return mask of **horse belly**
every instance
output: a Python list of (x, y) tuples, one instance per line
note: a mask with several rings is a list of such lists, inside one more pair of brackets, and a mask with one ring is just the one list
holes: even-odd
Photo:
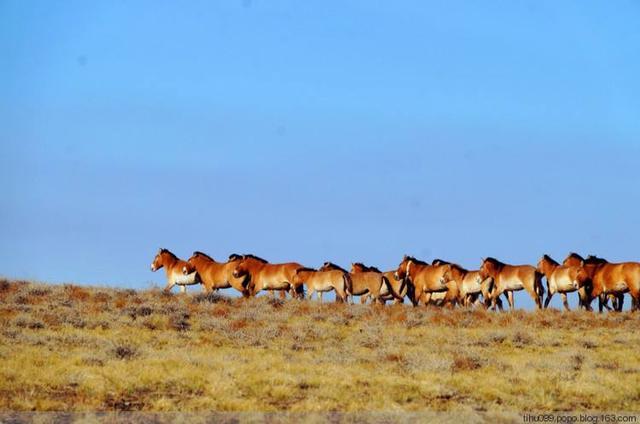
[(181, 273), (174, 273), (173, 276), (173, 282), (178, 285), (194, 285), (199, 283), (199, 282), (196, 277), (197, 273), (193, 271), (193, 273), (185, 275)]
[(508, 278), (510, 279), (505, 279), (501, 281), (501, 286), (504, 287), (504, 290), (512, 291), (516, 291), (523, 290), (524, 286), (521, 280), (514, 278)]
[(317, 291), (322, 292), (328, 292), (334, 289), (333, 284), (329, 281), (324, 280), (314, 285), (314, 289)]
[(474, 279), (468, 280), (467, 279), (463, 280), (463, 284), (461, 286), (461, 292), (466, 295), (467, 294), (473, 294), (480, 293), (481, 291), (481, 282), (477, 281), (474, 277)]
[(283, 277), (279, 275), (274, 275), (276, 276), (272, 276), (265, 278), (262, 282), (262, 288), (272, 290), (283, 290), (288, 289), (290, 285), (288, 281)]
[(610, 284), (607, 288), (607, 292), (614, 292), (618, 293), (625, 292), (629, 290), (629, 287), (625, 280), (620, 280)]
[(552, 285), (555, 286), (556, 291), (562, 293), (572, 292), (578, 290), (578, 282), (567, 277), (561, 278), (553, 279)]

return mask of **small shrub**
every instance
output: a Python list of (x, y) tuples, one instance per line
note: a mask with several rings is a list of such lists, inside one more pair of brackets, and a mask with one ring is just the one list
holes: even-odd
[(140, 355), (136, 347), (132, 345), (126, 343), (122, 343), (113, 347), (112, 351), (112, 355), (117, 359), (122, 360), (129, 360)]
[(452, 373), (453, 372), (469, 371), (478, 369), (482, 367), (482, 363), (478, 358), (472, 357), (465, 355), (456, 355), (451, 366)]

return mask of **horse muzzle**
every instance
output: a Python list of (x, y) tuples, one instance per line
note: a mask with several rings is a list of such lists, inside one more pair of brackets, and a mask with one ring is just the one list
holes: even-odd
[(155, 273), (156, 269), (152, 264), (150, 268), (153, 273), (154, 271)]
[(188, 270), (186, 266), (183, 266), (182, 271), (183, 275), (187, 275), (189, 274)]

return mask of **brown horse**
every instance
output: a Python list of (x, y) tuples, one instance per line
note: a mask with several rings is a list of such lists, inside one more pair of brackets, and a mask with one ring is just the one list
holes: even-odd
[[(360, 296), (367, 295), (371, 297), (374, 303), (383, 303), (381, 294), (385, 286), (387, 286), (387, 290), (392, 291), (389, 287), (389, 283), (382, 273), (373, 271), (364, 271), (366, 272), (354, 273), (348, 273), (349, 280), (348, 295), (353, 304), (353, 296)], [(325, 262), (319, 270), (321, 271), (330, 270), (340, 270), (347, 273), (347, 271), (335, 264), (330, 262)]]
[(590, 278), (587, 272), (584, 268), (584, 263), (582, 262), (577, 266), (567, 266), (561, 265), (546, 254), (540, 260), (537, 265), (537, 270), (545, 276), (547, 281), (547, 296), (544, 303), (544, 308), (547, 308), (552, 297), (557, 291), (561, 296), (565, 310), (570, 310), (567, 298), (567, 293), (578, 291), (583, 287)]
[[(404, 279), (400, 280), (395, 280), (395, 271), (389, 271), (383, 272), (373, 266), (367, 266), (359, 262), (352, 263), (350, 272), (352, 274), (364, 272), (380, 272), (387, 280), (389, 284), (384, 286), (381, 291), (380, 295), (383, 302), (389, 301), (393, 300), (395, 304), (403, 303), (405, 297), (407, 293), (407, 286)], [(370, 296), (368, 293), (360, 297), (360, 303), (366, 303), (366, 302)], [(391, 292), (389, 289), (390, 286)]]
[[(582, 266), (588, 275), (588, 279), (578, 292), (581, 306), (588, 310), (592, 310), (591, 305), (592, 300), (591, 293), (593, 277), (597, 268), (603, 264), (608, 263), (605, 259), (590, 255), (585, 259), (575, 252), (571, 252), (563, 262), (563, 266)], [(598, 298), (599, 310), (602, 312), (605, 307), (608, 311), (612, 309), (607, 302), (611, 299), (614, 310), (621, 310), (624, 302), (624, 294), (618, 294), (610, 293), (608, 294), (601, 294)]]
[(293, 283), (295, 288), (304, 284), (307, 289), (307, 298), (311, 300), (313, 293), (317, 293), (318, 300), (321, 302), (323, 293), (335, 290), (336, 296), (343, 302), (347, 302), (347, 291), (350, 284), (348, 274), (340, 270), (330, 270), (320, 271), (310, 268), (301, 268), (296, 271)]
[(530, 265), (509, 265), (490, 257), (483, 260), (480, 270), (480, 276), (483, 280), (487, 278), (492, 278), (494, 282), (494, 287), (491, 296), (493, 309), (495, 309), (497, 304), (496, 300), (502, 293), (507, 292), (511, 293), (508, 299), (511, 309), (514, 309), (513, 291), (526, 290), (533, 299), (539, 309), (542, 307), (542, 298), (544, 294), (544, 289), (541, 282), (542, 274), (537, 271), (536, 268)]
[[(179, 285), (181, 293), (186, 293), (186, 286), (191, 285), (200, 284), (201, 280), (194, 267), (186, 261), (180, 259), (167, 249), (160, 248), (151, 265), (151, 271), (154, 272), (164, 267), (166, 275), (167, 281), (164, 291), (169, 292), (174, 285)], [(186, 269), (186, 275), (182, 270)]]
[(394, 274), (396, 280), (406, 279), (411, 294), (410, 299), (415, 307), (416, 305), (429, 303), (429, 294), (436, 292), (446, 292), (449, 288), (449, 272), (451, 268), (451, 264), (430, 265), (425, 262), (410, 256), (405, 255)]
[[(615, 295), (618, 299), (616, 310), (621, 312), (623, 305), (623, 299), (624, 293), (629, 293), (632, 299), (631, 310), (640, 310), (640, 263), (634, 262), (625, 262), (623, 263), (603, 263), (596, 266), (592, 279), (591, 300), (596, 297), (601, 298), (601, 295)], [(602, 313), (602, 304), (599, 309)]]
[[(237, 290), (245, 297), (249, 297), (249, 291), (247, 290), (244, 278), (237, 278), (233, 277), (233, 272), (238, 262), (242, 258), (238, 255), (232, 254), (227, 262), (218, 262), (204, 253), (197, 251), (187, 260), (188, 264), (195, 268), (201, 280), (206, 292), (210, 292), (214, 290), (233, 288)], [(183, 273), (188, 274), (189, 266), (183, 266)]]
[[(452, 279), (457, 285), (458, 296), (457, 300), (460, 305), (468, 307), (479, 304), (480, 300), (481, 295), (485, 301), (490, 298), (490, 293), (492, 289), (493, 282), (491, 278), (481, 279), (479, 271), (470, 271), (456, 264), (451, 264), (451, 270), (448, 277)], [(432, 265), (446, 264), (447, 262), (439, 260), (435, 260)], [(455, 293), (454, 289), (450, 294), (448, 289), (447, 295), (450, 299)], [(485, 308), (489, 305), (485, 302)]]
[(295, 286), (294, 283), (295, 275), (297, 270), (304, 267), (300, 264), (296, 263), (290, 263), (272, 264), (263, 259), (253, 255), (244, 255), (236, 264), (232, 274), (234, 278), (249, 277), (247, 288), (253, 296), (263, 290), (278, 291), (284, 292), (289, 291), (293, 297), (299, 297), (302, 295), (303, 285)]

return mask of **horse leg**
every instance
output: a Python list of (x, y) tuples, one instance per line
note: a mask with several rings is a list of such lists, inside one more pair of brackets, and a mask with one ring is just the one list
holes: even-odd
[(187, 285), (182, 284), (184, 285), (180, 285), (180, 293), (182, 294), (186, 294), (187, 291), (186, 286)]
[(170, 292), (173, 287), (174, 285), (175, 287), (175, 282), (169, 281), (168, 281), (164, 289), (164, 292)]
[(567, 294), (565, 293), (561, 293), (561, 295), (564, 307), (566, 311), (570, 311), (570, 308), (568, 302)]
[(551, 288), (550, 287), (547, 293), (547, 296), (544, 303), (544, 309), (547, 309), (551, 299), (555, 293), (555, 291), (551, 290)]
[(366, 304), (370, 295), (369, 293), (365, 293), (364, 295), (360, 296), (360, 301), (359, 299), (360, 304)]
[(514, 296), (513, 291), (510, 290), (506, 292), (507, 301), (508, 301), (510, 308), (510, 310), (514, 310), (515, 308)]
[(323, 302), (323, 293), (322, 291), (318, 291), (317, 296), (319, 300), (320, 304), (321, 303)]
[(623, 308), (624, 302), (624, 294), (620, 294), (616, 296), (616, 306), (615, 310), (619, 312), (621, 312)]
[(340, 298), (343, 301), (341, 302), (345, 302), (346, 298), (346, 295), (343, 289), (339, 286), (335, 287), (334, 286), (334, 290), (336, 295), (336, 299)]

